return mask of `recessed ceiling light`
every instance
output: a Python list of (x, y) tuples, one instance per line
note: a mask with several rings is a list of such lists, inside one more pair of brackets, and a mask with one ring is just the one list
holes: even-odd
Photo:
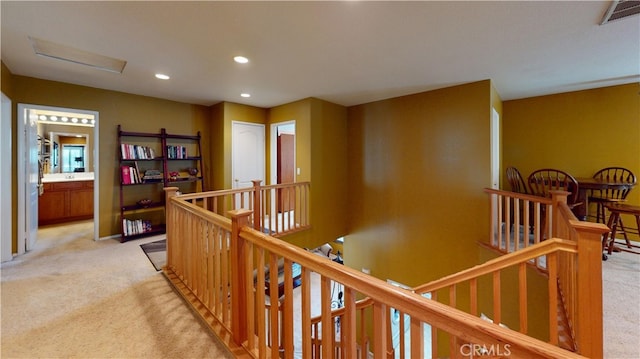
[(155, 77), (159, 79), (166, 80), (170, 79), (171, 78), (167, 75), (159, 73), (158, 73), (154, 75), (156, 76)]
[(243, 93), (242, 92), (241, 97), (248, 98), (252, 96), (248, 93)]
[(234, 59), (235, 62), (239, 63), (244, 64), (249, 62), (249, 59), (243, 56), (235, 56)]

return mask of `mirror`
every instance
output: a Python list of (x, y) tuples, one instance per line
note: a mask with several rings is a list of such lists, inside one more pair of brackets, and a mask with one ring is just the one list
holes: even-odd
[(94, 128), (83, 124), (65, 123), (38, 120), (38, 135), (41, 146), (39, 150), (40, 158), (44, 174), (83, 172), (93, 172), (93, 155), (94, 151), (93, 146), (93, 138)]
[(61, 169), (62, 173), (79, 172), (85, 172), (85, 154), (86, 148), (85, 144), (63, 144), (62, 147), (61, 165)]

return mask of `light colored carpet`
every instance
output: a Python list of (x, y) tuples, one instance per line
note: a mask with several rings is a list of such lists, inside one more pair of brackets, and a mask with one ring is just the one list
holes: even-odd
[(91, 236), (93, 229), (91, 221), (65, 226), (50, 226), (39, 230), (39, 239), (35, 249), (11, 262), (3, 263), (1, 269), (1, 358), (233, 358), (227, 351), (196, 318), (187, 306), (171, 288), (161, 272), (157, 272), (140, 248), (140, 244), (160, 239), (156, 237), (120, 243), (116, 240), (92, 241)]
[(603, 272), (603, 304), (604, 326), (604, 357), (612, 359), (636, 359), (640, 358), (640, 311), (640, 255), (626, 252), (615, 252), (608, 256), (608, 260), (602, 262)]

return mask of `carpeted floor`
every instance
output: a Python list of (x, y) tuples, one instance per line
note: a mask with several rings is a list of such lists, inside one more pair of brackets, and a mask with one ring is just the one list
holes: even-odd
[(608, 256), (607, 260), (602, 262), (603, 272), (603, 306), (604, 340), (603, 349), (605, 358), (616, 359), (640, 359), (640, 343), (638, 339), (640, 335), (640, 255), (626, 252), (616, 252)]
[(92, 222), (81, 222), (66, 226), (49, 226), (38, 231), (39, 239), (34, 250), (1, 266), (1, 358), (234, 358), (195, 316), (181, 298), (172, 289), (162, 274), (156, 271), (140, 248), (140, 244), (155, 241), (160, 238), (148, 238), (121, 243), (117, 240), (92, 241), (93, 227)]

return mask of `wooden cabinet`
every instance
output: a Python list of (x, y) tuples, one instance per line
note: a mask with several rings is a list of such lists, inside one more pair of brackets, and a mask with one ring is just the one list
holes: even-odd
[(168, 134), (164, 128), (158, 133), (126, 132), (118, 125), (118, 132), (120, 187), (120, 210), (122, 226), (121, 242), (133, 239), (165, 232), (164, 194), (163, 187), (170, 186), (177, 186), (182, 193), (202, 191), (204, 187), (200, 141), (200, 132), (196, 135), (182, 135)]
[(94, 203), (93, 200), (94, 180), (86, 181), (52, 182), (43, 184), (44, 192), (39, 198), (38, 209), (38, 225), (45, 225), (93, 218)]

